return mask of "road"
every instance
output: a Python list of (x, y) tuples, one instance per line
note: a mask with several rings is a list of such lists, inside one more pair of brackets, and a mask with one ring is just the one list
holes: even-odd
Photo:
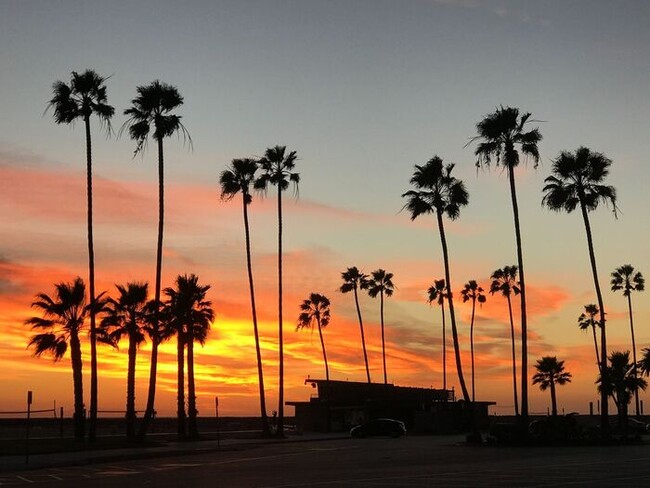
[(201, 454), (130, 461), (80, 467), (27, 471), (0, 476), (0, 486), (33, 486), (58, 488), (95, 487), (108, 488), (237, 487), (284, 488), (315, 487), (337, 488), (348, 487), (371, 488), (412, 487), (470, 487), (483, 486), (514, 487), (554, 487), (577, 486), (581, 487), (650, 486), (650, 445), (568, 448), (504, 448), (467, 446), (445, 437), (411, 437), (397, 439), (354, 439), (283, 443)]

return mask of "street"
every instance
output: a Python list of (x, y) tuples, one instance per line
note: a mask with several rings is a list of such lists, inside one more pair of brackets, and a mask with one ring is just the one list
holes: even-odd
[(280, 443), (200, 454), (116, 462), (86, 466), (26, 471), (0, 476), (0, 486), (85, 487), (117, 488), (136, 487), (252, 487), (277, 488), (318, 487), (460, 487), (493, 486), (505, 487), (616, 486), (647, 486), (650, 482), (650, 445), (599, 447), (528, 448), (478, 447), (463, 445), (458, 438), (413, 436), (396, 439), (353, 439)]

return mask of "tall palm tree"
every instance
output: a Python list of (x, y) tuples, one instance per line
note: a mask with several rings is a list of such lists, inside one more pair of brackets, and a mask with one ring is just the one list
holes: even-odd
[(435, 302), (441, 307), (442, 327), (442, 354), (443, 376), (443, 390), (447, 389), (446, 357), (446, 329), (444, 303), (447, 295), (446, 292), (446, 286), (444, 278), (439, 280), (435, 280), (433, 285), (429, 287), (427, 291), (428, 295), (428, 302), (430, 305)]
[(623, 426), (627, 426), (627, 420), (628, 406), (631, 400), (633, 393), (640, 389), (645, 390), (647, 386), (647, 381), (640, 377), (634, 375), (634, 366), (630, 361), (630, 355), (629, 351), (622, 352), (618, 351), (613, 351), (609, 357), (609, 363), (604, 370), (604, 374), (601, 373), (597, 381), (599, 391), (612, 396), (617, 407), (618, 415), (619, 425)]
[[(564, 150), (553, 162), (552, 175), (545, 179), (544, 196), (541, 203), (554, 211), (571, 213), (578, 207), (581, 211), (585, 228), (592, 273), (600, 315), (601, 337), (601, 371), (605, 371), (607, 365), (606, 316), (597, 269), (591, 228), (588, 213), (597, 209), (600, 203), (611, 203), (616, 217), (616, 191), (614, 187), (602, 184), (609, 173), (609, 168), (612, 161), (601, 153), (593, 152), (585, 147), (580, 147), (573, 153)], [(607, 392), (601, 388), (601, 430), (603, 437), (607, 438), (609, 434)]]
[(368, 293), (370, 297), (375, 298), (378, 294), (380, 297), (380, 309), (381, 327), (382, 349), (384, 384), (387, 384), (387, 374), (386, 363), (384, 317), (384, 296), (388, 297), (392, 296), (394, 289), (394, 285), (392, 281), (393, 273), (389, 273), (382, 269), (379, 269), (372, 272), (368, 285)]
[(596, 362), (599, 372), (601, 367), (598, 345), (596, 334), (596, 328), (600, 327), (600, 323), (595, 318), (599, 313), (598, 305), (593, 304), (584, 305), (584, 312), (579, 316), (578, 321), (579, 328), (582, 330), (586, 330), (591, 329), (593, 337), (596, 357)]
[(233, 159), (231, 166), (220, 174), (221, 196), (222, 201), (228, 201), (234, 198), (240, 192), (242, 196), (242, 201), (245, 235), (246, 255), (254, 336), (256, 352), (261, 415), (263, 435), (268, 437), (270, 430), (266, 409), (263, 369), (258, 327), (252, 267), (248, 210), (248, 206), (252, 201), (250, 190), (255, 180), (255, 174), (258, 168), (258, 161), (246, 157), (245, 159)]
[(98, 389), (97, 354), (96, 350), (95, 283), (93, 227), (92, 168), (92, 146), (90, 120), (93, 115), (97, 116), (101, 126), (105, 127), (109, 135), (111, 131), (111, 118), (114, 114), (114, 107), (107, 104), (107, 89), (105, 83), (107, 78), (101, 76), (92, 70), (88, 69), (82, 73), (72, 72), (69, 85), (62, 81), (56, 81), (53, 85), (53, 98), (49, 101), (48, 108), (54, 108), (54, 119), (57, 124), (70, 124), (79, 119), (83, 120), (85, 129), (86, 155), (87, 229), (89, 273), (90, 317), (91, 379), (89, 438), (93, 442), (96, 436)]
[(507, 299), (509, 315), (511, 338), (512, 366), (513, 376), (513, 394), (515, 415), (519, 417), (519, 410), (517, 388), (516, 359), (515, 346), (515, 336), (511, 297), (512, 294), (517, 295), (521, 293), (520, 284), (517, 280), (517, 265), (513, 265), (503, 267), (505, 268), (495, 270), (490, 277), (492, 280), (490, 288), (490, 294), (499, 293)]
[(329, 382), (329, 369), (322, 331), (322, 329), (328, 326), (331, 318), (330, 311), (330, 302), (328, 298), (323, 295), (316, 293), (311, 293), (308, 299), (305, 299), (300, 306), (301, 313), (299, 315), (297, 323), (296, 330), (308, 329), (312, 330), (315, 323), (317, 327), (323, 355), (326, 375), (326, 381)]
[[(157, 80), (148, 85), (136, 87), (137, 95), (131, 102), (132, 106), (124, 111), (128, 118), (121, 130), (128, 129), (129, 135), (137, 143), (134, 155), (143, 152), (147, 145), (148, 138), (150, 134), (156, 142), (158, 151), (159, 203), (158, 230), (156, 260), (156, 272), (154, 296), (154, 304), (160, 304), (164, 216), (164, 158), (163, 139), (179, 133), (191, 144), (191, 138), (181, 121), (181, 116), (174, 114), (175, 110), (183, 104), (183, 98), (175, 87)], [(144, 436), (153, 417), (154, 413), (157, 362), (152, 359), (151, 364), (147, 404), (141, 428), (140, 436)], [(159, 310), (154, 310), (153, 321), (159, 320)]]
[(556, 385), (562, 385), (571, 382), (572, 374), (564, 369), (564, 361), (556, 359), (558, 357), (545, 356), (538, 360), (535, 366), (537, 371), (533, 376), (532, 383), (539, 385), (540, 390), (544, 391), (550, 388), (552, 408), (552, 416), (557, 417)]
[[(611, 291), (622, 291), (624, 296), (627, 297), (630, 325), (632, 345), (633, 363), (633, 374), (637, 377), (637, 361), (635, 339), (633, 318), (631, 296), (632, 291), (643, 291), (645, 281), (641, 272), (636, 272), (631, 264), (626, 264), (616, 269), (611, 275)], [(635, 392), (635, 411), (636, 417), (640, 417), (640, 403), (638, 393), (638, 389)]]
[(359, 304), (358, 295), (358, 289), (362, 290), (367, 289), (369, 285), (368, 276), (360, 271), (357, 267), (349, 267), (346, 271), (342, 272), (341, 275), (343, 283), (338, 290), (343, 293), (353, 292), (354, 296), (358, 319), (359, 322), (364, 359), (367, 376), (367, 381), (370, 385), (371, 379), (369, 369), (369, 365), (366, 347), (364, 330), (362, 317)]
[(435, 156), (422, 166), (415, 165), (415, 170), (410, 180), (411, 185), (416, 189), (408, 191), (401, 196), (408, 199), (404, 207), (409, 211), (412, 221), (424, 214), (434, 214), (436, 218), (440, 237), (445, 271), (446, 297), (448, 301), (457, 372), (464, 399), (467, 403), (471, 401), (464, 379), (453, 301), (453, 294), (451, 284), (449, 257), (443, 219), (445, 215), (451, 220), (457, 219), (460, 215), (461, 208), (467, 205), (469, 197), (463, 182), (451, 175), (454, 165), (450, 164), (445, 166), (441, 158)]
[(85, 285), (82, 279), (78, 277), (72, 283), (56, 283), (54, 299), (45, 293), (39, 293), (31, 306), (42, 313), (42, 317), (32, 317), (26, 320), (24, 324), (32, 326), (32, 330), (43, 331), (31, 337), (28, 347), (34, 347), (34, 356), (40, 356), (44, 354), (52, 355), (54, 361), (60, 360), (65, 354), (69, 346), (73, 379), (74, 405), (74, 435), (76, 440), (82, 440), (84, 436), (84, 416), (82, 358), (79, 334), (83, 328), (86, 319), (89, 313), (85, 293)]
[(196, 399), (196, 394), (194, 372), (194, 359), (193, 346), (195, 341), (202, 345), (205, 343), (214, 315), (211, 302), (205, 299), (206, 293), (210, 289), (210, 285), (199, 286), (197, 275), (179, 275), (176, 280), (176, 288), (167, 288), (163, 291), (168, 297), (167, 305), (169, 310), (170, 325), (176, 330), (178, 335), (179, 367), (179, 401), (179, 435), (184, 435), (184, 384), (182, 376), (183, 345), (187, 345), (188, 408), (188, 432), (190, 438), (198, 438)]
[(477, 158), (477, 167), (488, 167), (494, 162), (496, 166), (502, 166), (507, 169), (513, 213), (520, 284), (522, 352), (521, 379), (521, 394), (522, 398), (521, 421), (522, 426), (528, 426), (528, 378), (527, 367), (528, 361), (526, 292), (521, 231), (515, 181), (515, 168), (520, 164), (520, 152), (527, 158), (532, 158), (536, 169), (539, 159), (538, 143), (542, 140), (541, 134), (537, 128), (526, 131), (526, 126), (530, 121), (531, 113), (525, 113), (521, 115), (518, 108), (501, 106), (492, 113), (485, 116), (477, 125), (477, 135), (470, 142), (480, 140), (475, 151)]
[(258, 163), (262, 173), (255, 181), (254, 188), (265, 193), (269, 185), (277, 186), (278, 243), (278, 320), (279, 364), (279, 385), (277, 431), (278, 437), (284, 437), (284, 359), (283, 336), (283, 275), (282, 232), (283, 228), (282, 209), (282, 194), (293, 183), (296, 194), (300, 178), (299, 174), (293, 172), (297, 158), (296, 151), (286, 152), (286, 146), (275, 146), (266, 149), (265, 154)]
[(111, 344), (117, 345), (124, 335), (128, 338), (127, 392), (126, 413), (127, 438), (130, 442), (135, 440), (135, 421), (136, 417), (135, 400), (135, 381), (137, 348), (146, 340), (144, 331), (148, 288), (148, 283), (129, 282), (126, 286), (116, 285), (119, 295), (117, 299), (109, 298), (105, 308), (105, 314), (101, 322), (101, 326), (106, 332)]
[(461, 293), (463, 302), (472, 301), (472, 311), (470, 329), (471, 366), (472, 372), (471, 371), (472, 382), (472, 402), (475, 402), (475, 373), (474, 350), (474, 324), (476, 301), (481, 305), (486, 301), (483, 288), (479, 286), (475, 280), (470, 280), (464, 287)]

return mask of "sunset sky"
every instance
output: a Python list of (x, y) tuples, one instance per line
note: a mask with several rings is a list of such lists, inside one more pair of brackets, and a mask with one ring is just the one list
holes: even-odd
[[(285, 314), (286, 400), (307, 400), (312, 392), (303, 379), (325, 376), (317, 333), (294, 332), (300, 302), (314, 291), (331, 298), (332, 322), (324, 332), (332, 379), (364, 381), (365, 373), (353, 296), (339, 294), (340, 273), (352, 265), (367, 273), (381, 267), (393, 273), (397, 289), (386, 305), (388, 381), (405, 386), (442, 386), (440, 309), (427, 305), (425, 290), (444, 274), (439, 238), (433, 217), (412, 221), (401, 209), (413, 167), (436, 155), (456, 164), (455, 173), (466, 185), (471, 199), (458, 221), (447, 224), (454, 290), (474, 278), (487, 290), (493, 270), (516, 262), (512, 211), (505, 172), (476, 170), (473, 146), (465, 147), (481, 118), (502, 104), (531, 112), (543, 136), (539, 168), (526, 163), (516, 171), (529, 301), (529, 370), (542, 355), (558, 355), (574, 379), (557, 393), (560, 410), (585, 412), (596, 399), (593, 339), (576, 325), (584, 304), (596, 302), (581, 216), (552, 213), (541, 206), (543, 181), (560, 151), (586, 146), (613, 159), (608, 183), (618, 188), (619, 219), (605, 205), (591, 216), (598, 264), (607, 312), (610, 351), (631, 348), (626, 300), (609, 289), (609, 274), (627, 262), (650, 278), (649, 159), (650, 149), (650, 3), (633, 0), (262, 0), (172, 1), (0, 0), (0, 270), (0, 411), (23, 409), (26, 390), (34, 390), (35, 408), (51, 408), (54, 401), (72, 414), (72, 378), (68, 355), (57, 364), (26, 349), (31, 332), (22, 322), (32, 314), (30, 303), (37, 292), (53, 293), (53, 283), (87, 277), (84, 125), (57, 126), (46, 108), (53, 82), (90, 68), (107, 77), (109, 103), (117, 109), (112, 125), (119, 130), (136, 87), (158, 79), (178, 87), (186, 102), (177, 112), (194, 139), (193, 151), (176, 138), (166, 140), (166, 215), (163, 286), (170, 286), (178, 273), (196, 273), (210, 289), (217, 317), (205, 348), (196, 348), (199, 414), (212, 415), (215, 395), (219, 395), (221, 415), (257, 415), (259, 408), (240, 200), (220, 202), (218, 176), (234, 158), (260, 156), (268, 146), (283, 145), (298, 152), (299, 198), (285, 198)], [(134, 158), (135, 143), (125, 136), (106, 138), (93, 120), (96, 276), (98, 289), (115, 293), (115, 282), (154, 280), (157, 213), (157, 176), (155, 144)], [(275, 189), (264, 198), (256, 195), (250, 209), (254, 269), (258, 296), (269, 411), (277, 408), (277, 298)], [(492, 413), (513, 413), (509, 329), (505, 299), (491, 295), (476, 316), (477, 399), (498, 402)], [(126, 344), (117, 350), (99, 346), (99, 410), (125, 409)], [(161, 416), (175, 413), (175, 344), (164, 345), (159, 370), (157, 409)], [(361, 295), (373, 381), (382, 380), (378, 298)], [(637, 348), (650, 347), (650, 292), (633, 294)], [(141, 347), (137, 368), (137, 408), (145, 409), (150, 344)], [(469, 386), (469, 305), (457, 303), (463, 359)], [(550, 395), (530, 386), (530, 412), (546, 412)], [(90, 361), (84, 333), (84, 387), (88, 406)], [(460, 394), (449, 342), (448, 381)]]

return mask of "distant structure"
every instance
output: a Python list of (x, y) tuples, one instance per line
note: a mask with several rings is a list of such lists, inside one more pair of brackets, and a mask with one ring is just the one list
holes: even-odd
[[(287, 405), (295, 407), (296, 429), (307, 432), (345, 431), (372, 418), (388, 417), (405, 422), (408, 432), (431, 433), (451, 433), (465, 430), (468, 424), (470, 404), (463, 401), (456, 401), (454, 390), (396, 386), (391, 384), (326, 380), (307, 378), (304, 383), (316, 389), (317, 394), (312, 394), (309, 401), (288, 401)], [(488, 407), (496, 402), (474, 402), (474, 409), (480, 426), (488, 426)]]

